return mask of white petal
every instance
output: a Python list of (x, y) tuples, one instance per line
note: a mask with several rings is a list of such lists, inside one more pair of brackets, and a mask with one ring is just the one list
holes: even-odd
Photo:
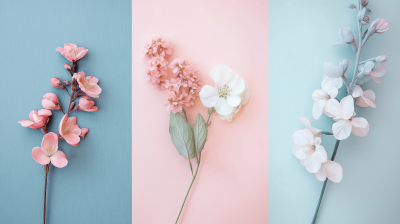
[(339, 140), (343, 140), (350, 136), (351, 131), (352, 129), (352, 125), (350, 121), (346, 120), (340, 120), (336, 122), (335, 122), (332, 127), (332, 130), (335, 138)]
[(218, 93), (217, 89), (208, 85), (204, 85), (199, 93), (200, 99), (202, 103), (205, 107), (210, 107), (208, 108), (214, 107), (219, 97), (218, 98)]
[(353, 125), (352, 130), (353, 135), (361, 137), (363, 137), (367, 135), (369, 131), (369, 125), (368, 121), (365, 118), (359, 117), (355, 118), (353, 118), (351, 124)]
[(309, 144), (313, 145), (314, 143), (314, 137), (311, 131), (307, 129), (303, 129), (302, 132), (302, 134), (304, 138), (307, 142)]
[(366, 62), (363, 68), (364, 75), (365, 74), (370, 74), (375, 65), (372, 61), (367, 61), (369, 62)]
[(244, 92), (246, 85), (245, 80), (244, 82), (243, 78), (239, 77), (235, 83), (233, 84), (232, 89), (230, 93), (230, 95), (235, 95), (242, 94)]
[(353, 96), (347, 96), (343, 98), (340, 103), (340, 116), (344, 119), (348, 120), (349, 119), (353, 116), (354, 112), (354, 101), (352, 97)]
[(306, 128), (310, 130), (314, 127), (311, 125), (311, 119), (308, 117), (301, 117), (300, 120), (306, 127)]
[(325, 106), (326, 100), (321, 100), (316, 102), (315, 103), (314, 101), (312, 110), (313, 118), (315, 119), (319, 119), (322, 114), (324, 106)]
[(340, 41), (335, 41), (331, 43), (333, 44), (332, 45), (336, 47), (338, 47), (342, 46), (347, 45), (347, 43)]
[(303, 161), (304, 163), (305, 168), (306, 166), (307, 171), (311, 173), (315, 173), (320, 169), (321, 165), (321, 163), (312, 156), (307, 156)]
[(342, 77), (343, 73), (344, 73), (343, 69), (338, 66), (337, 64), (329, 62), (325, 62), (324, 65), (324, 74), (330, 78), (338, 78)]
[(227, 115), (233, 112), (233, 107), (228, 104), (226, 99), (218, 97), (217, 101), (214, 107), (215, 108), (217, 113), (221, 115)]
[(324, 92), (329, 95), (329, 97), (333, 99), (336, 98), (337, 94), (338, 96), (338, 89), (335, 87), (330, 87), (324, 86), (326, 87), (322, 87)]
[(328, 112), (330, 114), (326, 116), (335, 117), (340, 116), (340, 103), (335, 99), (328, 99), (325, 104), (324, 111)]
[(327, 161), (327, 155), (326, 151), (324, 147), (320, 145), (317, 145), (314, 153), (313, 154), (313, 155), (317, 161), (320, 161), (318, 162), (323, 163)]
[(238, 78), (238, 75), (232, 71), (230, 67), (226, 65), (222, 64), (220, 64), (215, 66), (214, 66), (211, 71), (211, 76), (214, 81), (216, 84), (216, 86), (221, 87), (225, 85), (228, 85), (229, 83), (233, 83), (234, 84)]
[(386, 70), (385, 66), (383, 65), (385, 64), (380, 64), (371, 72), (370, 76), (374, 77), (378, 77), (378, 78), (383, 76), (385, 74)]
[(354, 36), (350, 28), (346, 26), (341, 26), (339, 29), (339, 37), (342, 41), (346, 43), (350, 43), (353, 42), (354, 38)]
[[(319, 171), (315, 173), (316, 178), (320, 181), (325, 181), (326, 180), (326, 176), (322, 171), (322, 169), (319, 170)], [(322, 163), (322, 165), (321, 168), (323, 165)]]
[(339, 90), (343, 85), (343, 80), (340, 76), (340, 78), (329, 78), (328, 76), (324, 75), (321, 83), (321, 86), (334, 87), (338, 88)]
[(341, 166), (341, 165), (336, 162), (332, 161), (328, 161), (324, 163), (323, 163), (320, 170), (322, 171), (323, 175), (333, 182), (338, 183), (342, 180), (343, 174), (343, 170)]
[(251, 93), (251, 89), (249, 84), (247, 82), (246, 84), (245, 89), (241, 95), (242, 95), (241, 105), (243, 105), (247, 104), (250, 98)]
[(227, 96), (226, 100), (229, 105), (233, 107), (238, 107), (236, 106), (240, 105), (241, 101), (241, 97), (238, 95), (230, 95), (228, 96)]
[(312, 97), (315, 102), (320, 100), (324, 98), (324, 95), (326, 95), (324, 91), (320, 90), (316, 90), (312, 93)]
[(300, 130), (296, 131), (293, 135), (293, 140), (296, 145), (300, 145), (301, 146), (307, 144), (307, 140), (303, 137), (302, 130)]
[(357, 84), (354, 88), (352, 95), (355, 99), (356, 98), (362, 95), (363, 95), (363, 91), (361, 87), (358, 85)]
[(305, 151), (304, 150), (303, 146), (298, 145), (294, 145), (292, 149), (293, 154), (300, 160), (304, 160), (305, 159), (307, 155)]

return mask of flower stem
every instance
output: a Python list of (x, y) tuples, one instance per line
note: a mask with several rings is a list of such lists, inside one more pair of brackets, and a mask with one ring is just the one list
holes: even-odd
[(43, 218), (43, 224), (45, 224), (46, 212), (46, 200), (47, 184), (47, 178), (49, 170), (50, 164), (48, 164), (44, 166), (45, 176), (45, 180), (44, 195), (44, 203)]
[(200, 164), (201, 158), (201, 154), (200, 152), (197, 166), (196, 171), (193, 177), (190, 185), (184, 200), (179, 213), (177, 218), (175, 224), (177, 224), (182, 211), (184, 206), (189, 193), (194, 182), (194, 181), (196, 178)]
[[(316, 224), (315, 223), (319, 210), (322, 200), (327, 183), (328, 179), (327, 178), (324, 182), (321, 192), (317, 207), (312, 221), (312, 224)], [(335, 146), (334, 150), (332, 154), (331, 160), (334, 161), (339, 146), (340, 140), (337, 140)]]

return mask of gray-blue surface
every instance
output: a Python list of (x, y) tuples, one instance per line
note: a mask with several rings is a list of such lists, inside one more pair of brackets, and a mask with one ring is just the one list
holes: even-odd
[[(40, 146), (43, 135), (40, 131), (22, 127), (16, 121), (27, 119), (30, 111), (41, 109), (41, 99), (46, 92), (55, 92), (65, 108), (68, 103), (68, 97), (64, 91), (53, 88), (50, 84), (50, 79), (54, 77), (65, 79), (69, 77), (63, 66), (67, 61), (55, 48), (71, 42), (89, 49), (88, 53), (78, 64), (80, 70), (100, 78), (99, 84), (103, 91), (95, 101), (100, 110), (95, 113), (78, 112), (73, 115), (78, 117), (79, 127), (88, 127), (90, 131), (77, 148), (60, 141), (59, 148), (65, 152), (69, 162), (67, 166), (61, 169), (51, 166), (49, 176), (47, 208), (47, 224), (94, 223), (131, 223), (131, 108), (131, 1), (80, 0), (58, 1), (47, 0), (27, 1), (0, 1), (0, 76), (1, 116), (0, 135), (0, 223), (5, 224), (42, 223), (43, 207), (44, 167), (33, 160), (31, 152), (33, 147)], [(58, 123), (62, 116), (62, 112), (54, 111), (50, 122), (49, 131), (57, 132)]]

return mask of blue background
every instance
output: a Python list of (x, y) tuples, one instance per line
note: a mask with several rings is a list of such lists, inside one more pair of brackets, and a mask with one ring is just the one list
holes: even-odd
[[(339, 40), (338, 29), (342, 24), (352, 28), (353, 33), (357, 32), (356, 10), (347, 8), (348, 4), (358, 2), (347, 0), (328, 1), (314, 0), (269, 0), (269, 11), (269, 173), (269, 224), (292, 223), (300, 224), (311, 223), (323, 183), (317, 180), (314, 174), (309, 174), (292, 153), (293, 142), (292, 138), (294, 131), (305, 128), (298, 118), (305, 116), (312, 117), (312, 100), (311, 95), (314, 90), (319, 89), (323, 74), (323, 65), (324, 61), (337, 62), (347, 59), (351, 62), (347, 75), (352, 76), (354, 71), (355, 55), (350, 46), (338, 47), (331, 46), (332, 41)], [(317, 222), (325, 224), (367, 223), (400, 223), (399, 207), (400, 199), (400, 157), (398, 129), (400, 125), (399, 112), (400, 107), (399, 90), (400, 77), (397, 65), (400, 61), (399, 46), (400, 23), (399, 16), (400, 0), (370, 0), (371, 19), (382, 18), (386, 19), (390, 25), (389, 31), (383, 34), (376, 34), (370, 38), (362, 52), (361, 60), (381, 55), (387, 55), (389, 59), (385, 64), (387, 71), (379, 85), (371, 81), (364, 85), (367, 89), (372, 89), (376, 94), (377, 109), (356, 107), (357, 116), (366, 118), (371, 126), (367, 136), (362, 138), (353, 135), (340, 143), (336, 160), (343, 167), (344, 175), (340, 183), (328, 182)], [(330, 132), (333, 120), (323, 115), (318, 121), (312, 120), (314, 126)], [(335, 141), (331, 136), (324, 136), (322, 140), (330, 159)], [(344, 96), (345, 89), (342, 87), (340, 98)]]
[[(16, 121), (28, 118), (29, 111), (41, 109), (41, 99), (46, 92), (53, 92), (58, 95), (63, 106), (67, 107), (68, 97), (65, 91), (53, 88), (50, 84), (50, 79), (55, 77), (67, 80), (70, 76), (64, 69), (63, 64), (68, 62), (55, 48), (71, 42), (89, 49), (88, 53), (78, 64), (78, 70), (99, 78), (102, 91), (99, 98), (94, 100), (100, 111), (95, 113), (78, 112), (71, 114), (77, 117), (81, 128), (86, 127), (90, 129), (85, 139), (81, 139), (81, 144), (77, 148), (60, 141), (59, 149), (65, 152), (69, 162), (67, 166), (61, 169), (51, 166), (48, 180), (47, 223), (97, 223), (131, 223), (131, 74), (131, 1), (79, 0), (58, 1), (48, 0), (20, 1), (0, 1), (0, 57), (1, 77), (0, 86), (1, 106), (0, 115), (1, 119), (0, 140), (1, 144), (0, 165), (0, 223), (7, 224), (42, 223), (43, 206), (44, 168), (32, 159), (31, 151), (33, 147), (40, 146), (43, 136), (41, 131), (22, 127)], [(56, 132), (62, 113), (54, 110), (48, 131)]]

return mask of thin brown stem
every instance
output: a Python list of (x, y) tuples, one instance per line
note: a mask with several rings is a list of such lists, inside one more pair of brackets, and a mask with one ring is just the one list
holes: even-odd
[(45, 224), (46, 214), (46, 200), (47, 184), (47, 178), (49, 170), (50, 164), (48, 164), (44, 166), (45, 176), (45, 180), (44, 195), (44, 203), (43, 218), (43, 224)]

